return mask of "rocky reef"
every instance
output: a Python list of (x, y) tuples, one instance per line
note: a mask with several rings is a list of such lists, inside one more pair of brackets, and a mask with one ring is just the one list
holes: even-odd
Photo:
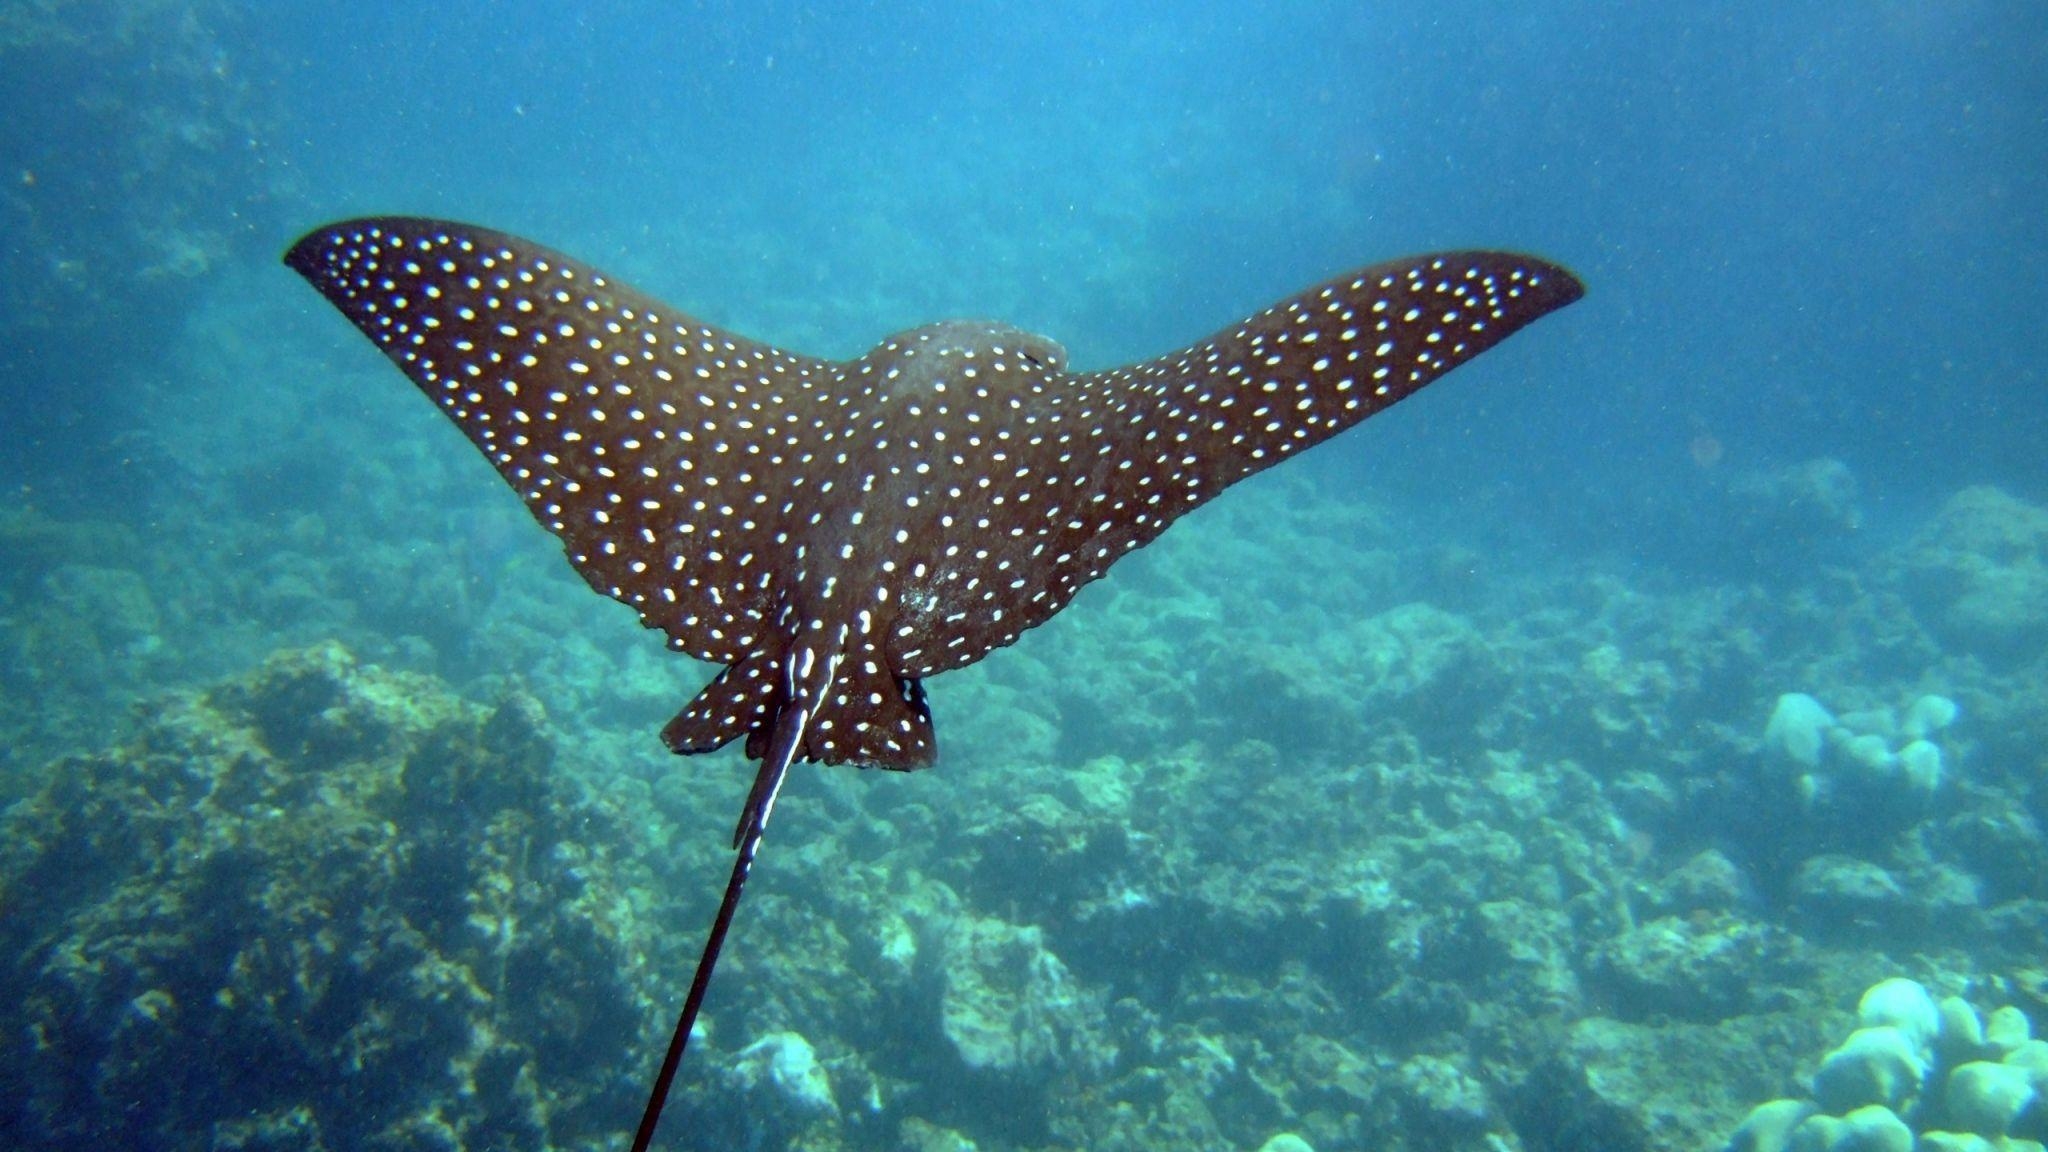
[(116, 748), (51, 764), (43, 788), (9, 809), (0, 832), (0, 980), (7, 1021), (0, 1076), (10, 1087), (0, 1140), (13, 1148), (599, 1148), (629, 1109), (650, 1016), (635, 962), (636, 917), (623, 887), (622, 826), (554, 774), (545, 717), (534, 698), (512, 690), (486, 707), (457, 699), (430, 680), (361, 666), (336, 645), (279, 654), (246, 677), (151, 704), (134, 737)]
[[(915, 776), (803, 768), (792, 776), (671, 1109), (673, 1139), (714, 1148), (1024, 1152), (1163, 1149), (1700, 1152), (1770, 1122), (1823, 1150), (1935, 1132), (2025, 1149), (2031, 1102), (1987, 1135), (1984, 1110), (2015, 1099), (2012, 1018), (2048, 1019), (2048, 788), (2048, 651), (1969, 643), (1987, 602), (2017, 614), (1996, 628), (2032, 628), (2026, 603), (1984, 591), (2031, 578), (2036, 509), (2006, 494), (1963, 493), (1896, 545), (1778, 586), (1626, 579), (1590, 561), (1487, 578), (1462, 546), (1409, 541), (1382, 512), (1278, 480), (1169, 534), (1012, 651), (933, 685), (945, 762)], [(323, 628), (347, 641), (286, 651), (209, 688), (149, 696), (106, 750), (9, 765), (17, 796), (0, 847), (7, 1082), (22, 1085), (0, 1137), (27, 1146), (597, 1148), (622, 1140), (711, 909), (745, 769), (731, 756), (670, 761), (649, 734), (691, 684), (653, 645), (607, 648), (602, 604), (537, 561), (500, 568), (489, 605), (436, 588), (430, 563), (376, 543), (326, 562), (320, 551), (366, 530), (338, 514), (249, 563), (188, 580), (81, 525), (16, 515), (0, 531), (23, 546), (0, 583), (5, 725), (44, 744), (85, 742), (127, 688), (194, 673), (269, 636)], [(1928, 989), (1946, 1029), (1972, 1004), (1987, 1040), (1967, 1049), (1858, 1016), (1864, 990), (1901, 973)], [(441, 555), (481, 567), (499, 544), (454, 538)], [(470, 675), (461, 689), (372, 659)], [(380, 615), (363, 580), (406, 603)]]

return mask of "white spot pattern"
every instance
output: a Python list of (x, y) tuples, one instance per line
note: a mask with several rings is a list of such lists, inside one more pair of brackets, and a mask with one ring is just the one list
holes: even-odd
[(786, 663), (826, 642), (838, 669), (804, 738), (804, 759), (919, 768), (936, 754), (920, 678), (974, 662), (1059, 611), (1085, 583), (1231, 484), (1314, 445), (1406, 396), (1581, 293), (1570, 273), (1524, 255), (1452, 252), (1378, 265), (1310, 289), (1192, 347), (1146, 364), (1073, 375), (1058, 344), (1000, 324), (955, 320), (897, 334), (857, 361), (831, 362), (785, 352), (708, 326), (560, 255), (503, 233), (437, 221), (393, 218), (345, 222), (309, 234), (286, 257), (445, 411), (520, 493), (593, 587), (633, 606), (681, 651), (729, 666), (663, 733), (676, 751), (707, 751), (743, 734), (758, 757), (792, 684)]

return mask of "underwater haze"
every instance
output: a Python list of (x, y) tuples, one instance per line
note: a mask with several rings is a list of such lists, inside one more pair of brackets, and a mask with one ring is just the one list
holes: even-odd
[(1330, 276), (1413, 252), (1508, 248), (1571, 268), (1587, 295), (1416, 396), (1187, 516), (1010, 648), (927, 682), (941, 753), (930, 772), (793, 769), (655, 1146), (724, 1151), (1745, 1152), (2038, 1152), (2048, 1141), (2048, 46), (2048, 7), (2027, 3), (516, 4), (0, 2), (0, 1133), (9, 1149), (625, 1149), (713, 914), (753, 769), (739, 748), (678, 759), (658, 734), (713, 674), (591, 588), (451, 423), (279, 258), (316, 226), (367, 214), (446, 218), (531, 237), (723, 329), (814, 357), (857, 358), (889, 334), (950, 316), (998, 319), (1056, 341), (1083, 372), (1172, 353)]

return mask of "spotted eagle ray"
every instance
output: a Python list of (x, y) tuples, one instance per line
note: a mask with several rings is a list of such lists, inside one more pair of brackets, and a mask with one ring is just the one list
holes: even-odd
[(1450, 251), (1377, 264), (1317, 285), (1193, 346), (1141, 364), (1074, 374), (1057, 342), (1000, 323), (951, 320), (895, 334), (857, 360), (831, 361), (795, 354), (707, 325), (561, 254), (505, 233), (447, 221), (387, 216), (334, 223), (304, 236), (284, 257), (458, 425), (553, 534), (591, 587), (631, 606), (677, 650), (725, 667), (661, 732), (675, 754), (710, 752), (738, 738), (759, 766), (735, 830), (732, 872), (632, 1146), (649, 1146), (788, 767), (799, 760), (910, 770), (932, 765), (937, 749), (922, 680), (975, 662), (1061, 611), (1081, 587), (1226, 488), (1361, 422), (1584, 293), (1571, 272), (1526, 254)]

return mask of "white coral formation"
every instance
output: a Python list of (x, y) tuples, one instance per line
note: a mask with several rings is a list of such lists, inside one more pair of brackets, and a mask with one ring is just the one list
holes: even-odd
[(1917, 1094), (1929, 1067), (1920, 1047), (1898, 1028), (1887, 1025), (1858, 1029), (1839, 1047), (1825, 1055), (1813, 1079), (1813, 1096), (1823, 1109), (1841, 1114), (1870, 1104), (1898, 1108)]
[(1828, 732), (1836, 726), (1835, 717), (1816, 698), (1804, 693), (1787, 693), (1780, 695), (1765, 728), (1764, 743), (1767, 750), (1794, 764), (1816, 769), (1820, 766)]
[(1858, 1011), (1859, 1024), (1864, 1028), (1892, 1027), (1896, 1029), (1922, 1054), (1928, 1053), (1941, 1031), (1943, 1022), (1942, 1012), (1924, 986), (1913, 980), (1895, 977), (1871, 986), (1859, 1000)]
[(1945, 772), (1945, 754), (1934, 738), (1956, 721), (1960, 708), (1951, 700), (1941, 695), (1922, 695), (1906, 708), (1903, 719), (1891, 709), (1873, 709), (1835, 716), (1818, 699), (1803, 693), (1785, 693), (1778, 698), (1765, 729), (1762, 742), (1766, 757), (1798, 772), (1799, 792), (1810, 803), (1824, 795), (1844, 776), (1865, 783), (1898, 783), (1910, 794), (1929, 795), (1939, 788)]
[(2048, 1135), (2048, 1042), (2031, 1039), (2031, 1025), (2022, 1011), (2008, 1005), (1993, 1014), (1989, 1027), (1969, 1003), (1953, 996), (1937, 1003), (1918, 982), (1892, 978), (1870, 988), (1859, 1002), (1859, 1028), (1823, 1058), (1812, 1082), (1813, 1100), (1775, 1100), (1755, 1108), (1727, 1141), (1728, 1152), (2030, 1152)]
[(1793, 1130), (1786, 1148), (1788, 1152), (1913, 1152), (1915, 1137), (1909, 1127), (1891, 1110), (1881, 1105), (1865, 1105), (1839, 1118), (1822, 1114), (1809, 1117)]

